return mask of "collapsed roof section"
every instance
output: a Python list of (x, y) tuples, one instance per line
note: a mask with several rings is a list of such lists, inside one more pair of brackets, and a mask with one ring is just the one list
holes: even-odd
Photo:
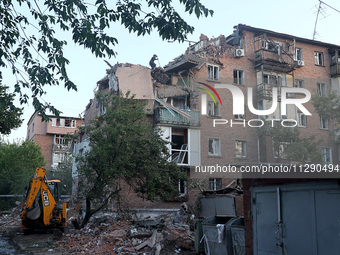
[(200, 64), (202, 61), (200, 58), (192, 54), (185, 54), (178, 57), (164, 67), (164, 71), (167, 72), (178, 72), (183, 70), (187, 70), (196, 66)]
[(111, 68), (106, 70), (107, 74), (105, 77), (97, 82), (98, 88), (102, 90), (109, 88), (113, 92), (117, 92), (118, 90), (125, 95), (128, 91), (135, 96), (136, 99), (154, 99), (154, 96), (152, 79), (149, 68), (141, 65), (135, 65), (127, 63), (123, 64), (117, 64), (113, 66), (110, 65)]

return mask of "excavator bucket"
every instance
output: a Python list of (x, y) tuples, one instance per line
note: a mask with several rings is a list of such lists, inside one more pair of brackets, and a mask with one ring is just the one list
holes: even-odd
[(33, 207), (29, 210), (28, 211), (26, 215), (27, 218), (31, 220), (35, 220), (38, 219), (41, 214), (41, 210), (37, 201), (35, 201), (35, 203)]

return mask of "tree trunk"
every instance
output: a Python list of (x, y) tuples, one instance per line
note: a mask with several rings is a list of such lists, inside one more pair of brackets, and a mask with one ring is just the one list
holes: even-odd
[(81, 228), (85, 228), (84, 227), (88, 222), (93, 214), (91, 211), (91, 200), (88, 196), (86, 199), (86, 211), (85, 216), (82, 222), (81, 227)]

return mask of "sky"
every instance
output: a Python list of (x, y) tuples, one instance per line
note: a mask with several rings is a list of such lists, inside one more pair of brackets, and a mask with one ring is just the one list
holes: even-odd
[[(118, 44), (114, 49), (118, 54), (116, 58), (106, 59), (97, 58), (81, 46), (74, 45), (64, 33), (59, 35), (69, 41), (64, 54), (70, 61), (68, 72), (71, 79), (78, 86), (78, 91), (67, 91), (63, 86), (45, 87), (47, 94), (43, 96), (43, 100), (50, 103), (63, 112), (61, 116), (79, 117), (84, 111), (87, 104), (94, 96), (94, 91), (97, 82), (105, 76), (108, 67), (104, 60), (112, 64), (118, 63), (129, 63), (147, 66), (153, 54), (157, 54), (159, 59), (156, 64), (163, 67), (175, 58), (183, 54), (189, 45), (189, 42), (182, 43), (162, 41), (155, 32), (141, 37), (131, 34), (119, 24), (114, 24), (109, 30), (118, 40)], [(195, 33), (188, 35), (188, 41), (192, 41), (197, 42), (201, 34), (205, 34), (210, 38), (217, 37), (221, 34), (227, 36), (233, 32), (233, 26), (240, 24), (245, 24), (253, 27), (265, 29), (309, 39), (313, 39), (314, 31), (319, 4), (319, 0), (287, 0), (283, 1), (271, 0), (240, 0), (236, 1), (220, 0), (200, 0), (206, 7), (215, 11), (212, 17), (198, 19), (194, 16), (183, 14), (187, 22), (195, 27)], [(339, 31), (340, 17), (340, 2), (336, 0), (325, 0), (321, 6), (322, 8), (317, 21), (315, 40), (340, 45), (340, 35)], [(3, 138), (11, 142), (26, 139), (27, 122), (35, 110), (31, 103), (20, 107), (24, 107), (23, 122), (21, 127), (12, 131), (10, 135)], [(2, 70), (4, 74), (3, 83), (13, 89), (15, 79), (8, 70)], [(179, 1), (173, 0), (174, 4)]]

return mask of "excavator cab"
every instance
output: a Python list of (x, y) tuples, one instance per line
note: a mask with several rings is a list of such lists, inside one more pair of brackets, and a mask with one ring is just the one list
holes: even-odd
[(61, 183), (60, 180), (49, 180), (48, 183), (48, 187), (51, 193), (54, 198), (56, 203), (58, 203), (61, 199), (61, 186), (60, 188)]

